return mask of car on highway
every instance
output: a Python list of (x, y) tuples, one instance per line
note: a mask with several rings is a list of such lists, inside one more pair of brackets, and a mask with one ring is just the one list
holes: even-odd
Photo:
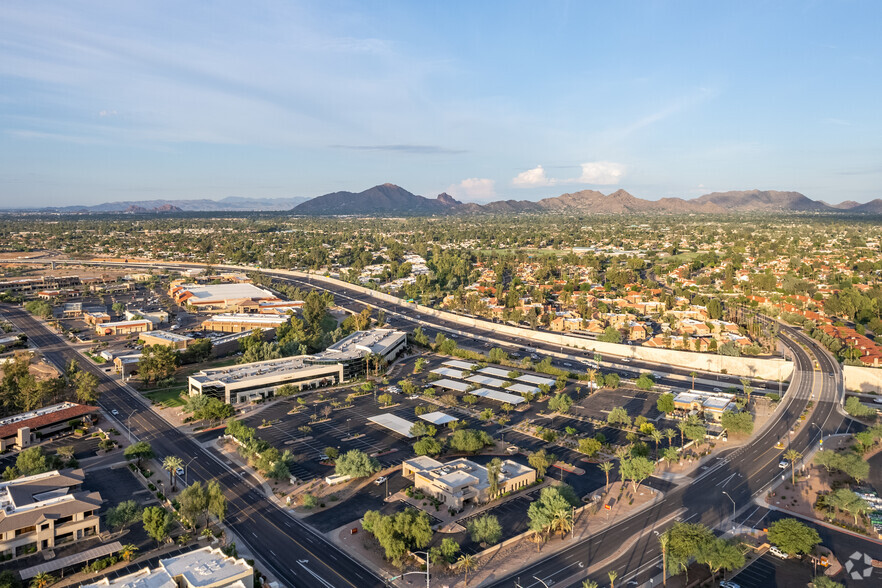
[(375, 480), (374, 483), (374, 484), (379, 486), (385, 482), (386, 482), (387, 478), (386, 476), (381, 476)]
[(630, 359), (628, 358), (622, 358), (621, 361), (625, 363), (630, 363)]
[(721, 388), (715, 387), (713, 389), (714, 392), (722, 392)]
[(790, 464), (789, 461), (785, 460), (783, 460), (779, 462), (778, 466), (780, 469), (784, 469), (788, 468)]
[(563, 365), (566, 367), (572, 367), (572, 364), (568, 362), (564, 362)]
[(874, 403), (878, 404), (882, 404), (882, 398), (874, 398), (873, 401)]
[(184, 468), (182, 467), (177, 467), (175, 470), (176, 475), (180, 477), (183, 477), (185, 473)]

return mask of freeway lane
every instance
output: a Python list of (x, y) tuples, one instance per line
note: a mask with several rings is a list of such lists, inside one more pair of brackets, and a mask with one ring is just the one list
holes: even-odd
[[(691, 483), (669, 492), (661, 502), (636, 516), (507, 577), (498, 579), (491, 585), (511, 587), (517, 583), (519, 578), (531, 580), (519, 582), (523, 588), (543, 586), (534, 576), (545, 582), (577, 587), (586, 576), (574, 562), (586, 568), (596, 562), (609, 560), (609, 564), (602, 570), (589, 576), (602, 585), (607, 582), (606, 571), (615, 568), (623, 585), (630, 581), (645, 583), (660, 572), (660, 554), (653, 527), (661, 531), (670, 517), (690, 522), (700, 522), (713, 527), (726, 520), (732, 514), (732, 505), (722, 492), (726, 491), (735, 500), (737, 507), (744, 507), (764, 492), (768, 484), (782, 473), (777, 464), (784, 450), (775, 449), (774, 445), (781, 438), (790, 440), (789, 446), (803, 453), (815, 442), (820, 434), (811, 422), (828, 434), (836, 432), (842, 424), (843, 418), (837, 407), (839, 393), (838, 376), (828, 377), (828, 373), (838, 374), (838, 367), (827, 354), (801, 333), (785, 329), (780, 336), (793, 352), (797, 368), (791, 385), (774, 420), (746, 447), (722, 452), (714, 465), (696, 474)], [(810, 418), (792, 437), (789, 431), (813, 396), (817, 407)], [(809, 345), (821, 365), (821, 371), (812, 370), (812, 357), (797, 343)], [(643, 533), (633, 546), (628, 546), (629, 540)]]
[(29, 335), (30, 343), (39, 348), (49, 361), (62, 368), (72, 360), (99, 378), (100, 406), (108, 415), (114, 409), (119, 411), (120, 430), (125, 431), (127, 420), (136, 439), (150, 442), (160, 460), (167, 455), (178, 455), (188, 465), (189, 480), (207, 481), (215, 478), (224, 489), (230, 506), (226, 523), (240, 539), (244, 541), (261, 564), (286, 587), (295, 588), (318, 586), (331, 587), (368, 587), (383, 586), (383, 581), (328, 541), (288, 515), (263, 495), (253, 484), (230, 470), (216, 451), (206, 449), (181, 433), (152, 411), (140, 395), (125, 387), (85, 360), (64, 341), (21, 309), (7, 305), (0, 305), (0, 312)]

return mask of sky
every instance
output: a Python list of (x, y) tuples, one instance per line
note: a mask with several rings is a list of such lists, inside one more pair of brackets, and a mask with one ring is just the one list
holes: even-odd
[(0, 207), (88, 204), (120, 200), (313, 196), (341, 190), (360, 191), (387, 181), (429, 198), (445, 191), (462, 200), (535, 199), (591, 188), (607, 193), (622, 188), (641, 198), (692, 197), (715, 191), (751, 189), (795, 190), (831, 203), (882, 198), (882, 2), (866, 1), (473, 2), (352, 1), (75, 1), (10, 0), (0, 3)]

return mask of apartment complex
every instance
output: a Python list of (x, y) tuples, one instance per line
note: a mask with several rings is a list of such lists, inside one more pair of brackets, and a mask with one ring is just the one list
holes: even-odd
[(100, 531), (100, 518), (95, 514), (103, 502), (98, 492), (79, 491), (85, 475), (82, 469), (49, 472), (20, 478), (12, 481), (0, 483), (0, 557), (19, 557), (97, 535)]
[[(426, 456), (420, 456), (402, 463), (402, 476), (412, 478), (416, 488), (436, 498), (450, 508), (460, 509), (467, 503), (483, 503), (492, 498), (489, 491), (490, 485), (487, 468), (464, 458), (458, 459), (445, 464)], [(509, 460), (504, 460), (499, 473), (497, 495), (527, 487), (536, 481), (536, 470)]]
[(105, 578), (97, 582), (82, 586), (82, 588), (253, 588), (254, 569), (244, 560), (226, 556), (221, 550), (209, 547), (205, 547), (170, 558), (160, 559), (156, 569), (145, 568), (134, 573), (113, 579)]

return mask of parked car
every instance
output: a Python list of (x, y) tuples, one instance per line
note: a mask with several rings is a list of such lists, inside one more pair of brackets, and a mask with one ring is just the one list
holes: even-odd
[(119, 411), (116, 409), (112, 409), (111, 413), (112, 415), (117, 416), (119, 415)]
[(788, 559), (789, 557), (787, 554), (782, 551), (776, 546), (772, 545), (769, 549), (769, 553), (773, 555), (782, 559)]

